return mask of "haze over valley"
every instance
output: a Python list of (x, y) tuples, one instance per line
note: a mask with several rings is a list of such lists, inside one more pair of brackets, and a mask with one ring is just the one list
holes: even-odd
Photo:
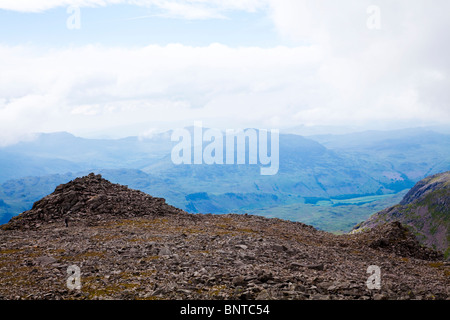
[(366, 219), (372, 214), (399, 202), (405, 193), (418, 181), (429, 175), (450, 170), (450, 135), (420, 128), (391, 131), (371, 131), (340, 135), (320, 135), (307, 137), (291, 134), (280, 134), (279, 172), (272, 176), (261, 176), (258, 165), (247, 164), (217, 165), (175, 165), (171, 160), (170, 153), (176, 142), (171, 141), (171, 131), (156, 134), (149, 138), (130, 137), (119, 139), (89, 139), (77, 137), (69, 133), (37, 134), (34, 139), (0, 148), (0, 155), (2, 170), (0, 174), (0, 204), (1, 222), (6, 223), (11, 217), (31, 208), (33, 202), (54, 191), (57, 185), (93, 171), (99, 173), (112, 182), (124, 184), (152, 195), (165, 198), (170, 204), (192, 213), (248, 213), (303, 222), (327, 231), (340, 233), (349, 231), (358, 223)]

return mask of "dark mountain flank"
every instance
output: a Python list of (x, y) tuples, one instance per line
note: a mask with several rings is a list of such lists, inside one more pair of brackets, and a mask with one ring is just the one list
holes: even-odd
[[(57, 187), (53, 193), (34, 204), (32, 209), (21, 214), (0, 228), (0, 299), (293, 299), (310, 300), (333, 299), (449, 299), (449, 265), (437, 251), (421, 246), (409, 230), (397, 222), (384, 224), (358, 234), (334, 235), (301, 223), (250, 215), (224, 214), (190, 214), (166, 204), (164, 200), (109, 182), (98, 175), (91, 174)], [(370, 266), (377, 266), (380, 271), (380, 288), (373, 288), (368, 280), (372, 275)], [(71, 280), (67, 270), (80, 269), (80, 288), (68, 287)]]
[(443, 252), (448, 259), (449, 254), (450, 228), (450, 171), (443, 173), (434, 175), (426, 178), (418, 182), (404, 197), (400, 204), (384, 210), (372, 216), (366, 221), (355, 227), (354, 231), (359, 231), (379, 225), (388, 222), (398, 221), (408, 227), (417, 238), (421, 244), (428, 246)]

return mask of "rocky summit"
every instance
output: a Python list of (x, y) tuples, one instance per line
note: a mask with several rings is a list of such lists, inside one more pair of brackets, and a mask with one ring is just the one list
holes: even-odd
[(118, 184), (114, 184), (104, 179), (100, 176), (92, 173), (85, 177), (75, 179), (69, 183), (58, 186), (53, 193), (34, 203), (32, 209), (12, 218), (4, 228), (9, 229), (33, 229), (38, 228), (45, 224), (49, 224), (63, 221), (68, 225), (81, 225), (101, 223), (106, 220), (121, 218), (180, 214), (185, 212), (167, 204), (163, 198), (156, 198), (142, 192)]
[(389, 299), (449, 299), (449, 286), (450, 266), (441, 253), (420, 245), (413, 234), (399, 222), (386, 223), (356, 234), (336, 235), (318, 230), (302, 223), (249, 215), (235, 215), (189, 214), (165, 203), (164, 199), (155, 198), (141, 192), (108, 182), (98, 175), (91, 174), (57, 187), (54, 193), (35, 203), (32, 209), (21, 214), (0, 229), (0, 298), (5, 299), (234, 299), (294, 299), (298, 300)]

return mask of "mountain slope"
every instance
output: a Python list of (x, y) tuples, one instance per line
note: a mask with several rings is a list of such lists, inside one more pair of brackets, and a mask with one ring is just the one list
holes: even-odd
[(432, 247), (445, 253), (445, 257), (449, 257), (450, 228), (450, 171), (428, 177), (418, 182), (404, 197), (400, 204), (384, 210), (372, 216), (366, 221), (356, 226), (355, 231), (362, 230), (376, 226), (387, 222), (398, 221), (405, 225), (409, 226), (420, 242), (425, 245)]
[[(0, 229), (0, 299), (271, 299), (307, 299), (312, 300), (335, 299), (448, 299), (448, 281), (449, 267), (435, 250), (421, 247), (408, 230), (399, 223), (386, 224), (360, 234), (336, 236), (301, 223), (248, 215), (235, 215), (189, 214), (165, 204), (164, 200), (107, 181), (98, 175), (91, 174), (57, 187), (53, 193), (35, 203), (32, 209), (19, 215)], [(378, 265), (382, 273), (381, 288), (375, 290), (367, 285), (369, 276), (368, 266)], [(80, 289), (72, 289), (68, 286), (68, 266), (80, 268)], [(64, 218), (70, 218), (67, 227)]]

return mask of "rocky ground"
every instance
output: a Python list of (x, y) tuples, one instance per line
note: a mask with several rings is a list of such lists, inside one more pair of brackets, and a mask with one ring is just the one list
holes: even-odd
[[(442, 254), (420, 246), (413, 236), (399, 223), (390, 223), (359, 234), (335, 235), (317, 230), (310, 226), (299, 223), (248, 215), (192, 215), (167, 205), (164, 201), (124, 187), (112, 184), (98, 176), (91, 175), (58, 187), (53, 194), (36, 203), (33, 209), (20, 215), (0, 230), (0, 299), (271, 299), (449, 299), (450, 264), (442, 259)], [(366, 282), (371, 275), (366, 269), (373, 265), (379, 266), (381, 273), (381, 289), (369, 289)], [(73, 265), (80, 267), (81, 289), (69, 289), (67, 268)]]

